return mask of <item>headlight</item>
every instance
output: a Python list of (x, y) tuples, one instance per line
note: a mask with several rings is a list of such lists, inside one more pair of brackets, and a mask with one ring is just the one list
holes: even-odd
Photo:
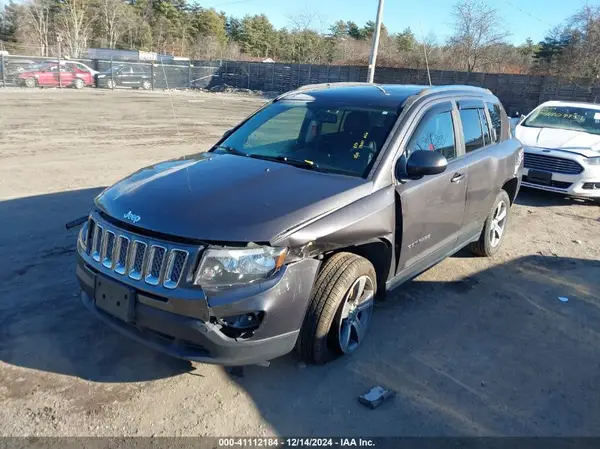
[(204, 253), (194, 280), (194, 285), (209, 286), (229, 286), (245, 284), (269, 277), (281, 268), (287, 253), (287, 248), (259, 247), (242, 249), (234, 248), (208, 248)]
[(96, 76), (98, 77), (96, 78), (105, 78), (106, 75), (102, 74), (100, 74)]
[(587, 164), (592, 165), (600, 165), (600, 157), (592, 157), (590, 158), (586, 158), (586, 160)]

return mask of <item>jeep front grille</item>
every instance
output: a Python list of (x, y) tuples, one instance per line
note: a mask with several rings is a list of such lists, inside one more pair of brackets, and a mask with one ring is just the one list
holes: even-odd
[(165, 278), (164, 286), (168, 288), (175, 288), (183, 272), (183, 270), (187, 261), (188, 255), (187, 251), (177, 250), (171, 250), (167, 264), (166, 272), (170, 274)]
[(114, 255), (115, 243), (115, 239), (116, 237), (114, 232), (106, 230), (104, 240), (104, 246), (102, 262), (103, 265), (108, 268), (112, 268), (113, 266)]
[(145, 280), (148, 284), (154, 285), (158, 285), (160, 281), (161, 273), (165, 257), (166, 249), (162, 247), (154, 245), (150, 248), (148, 268)]
[(117, 252), (117, 259), (115, 268), (115, 272), (122, 275), (126, 273), (128, 258), (129, 242), (130, 242), (129, 238), (121, 235), (118, 239), (116, 254)]
[(184, 274), (189, 255), (188, 251), (180, 248), (168, 248), (164, 246), (145, 242), (140, 238), (131, 238), (120, 233), (118, 229), (110, 229), (91, 218), (88, 223), (88, 244), (86, 250), (93, 260), (108, 269), (120, 275), (155, 286), (162, 284), (165, 288), (172, 289), (176, 288)]
[(103, 233), (103, 229), (100, 225), (96, 224), (93, 228), (94, 230), (92, 250), (92, 257), (95, 261), (99, 262), (101, 257), (102, 241)]
[(136, 280), (140, 280), (142, 278), (147, 245), (145, 243), (136, 240), (133, 245), (133, 260), (131, 264), (131, 268), (129, 272), (129, 277)]

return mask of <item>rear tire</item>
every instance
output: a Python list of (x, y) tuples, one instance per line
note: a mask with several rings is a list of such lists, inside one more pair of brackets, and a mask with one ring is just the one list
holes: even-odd
[(509, 221), (510, 211), (510, 199), (506, 191), (501, 190), (495, 201), (492, 209), (486, 220), (479, 240), (470, 244), (469, 249), (475, 254), (479, 256), (490, 257), (497, 253), (503, 241)]
[(304, 360), (309, 363), (322, 364), (336, 358), (341, 355), (353, 352), (362, 341), (368, 329), (372, 312), (377, 286), (376, 272), (372, 264), (366, 259), (351, 253), (340, 252), (334, 255), (324, 264), (314, 284), (303, 324), (297, 342), (296, 349)]
[(84, 81), (80, 78), (76, 78), (73, 82), (73, 87), (76, 89), (81, 89), (86, 86), (85, 85)]

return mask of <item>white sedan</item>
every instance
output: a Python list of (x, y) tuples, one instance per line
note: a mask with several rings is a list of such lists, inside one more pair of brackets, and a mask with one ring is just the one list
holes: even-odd
[(515, 135), (523, 144), (525, 151), (523, 186), (560, 193), (573, 196), (600, 200), (600, 105), (585, 103), (550, 101), (540, 105), (518, 123), (515, 128)]

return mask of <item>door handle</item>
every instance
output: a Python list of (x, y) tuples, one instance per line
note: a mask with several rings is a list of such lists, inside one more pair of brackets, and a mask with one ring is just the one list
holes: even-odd
[(465, 178), (465, 174), (461, 173), (457, 173), (451, 178), (451, 182), (453, 183), (457, 183), (461, 181), (461, 180)]

